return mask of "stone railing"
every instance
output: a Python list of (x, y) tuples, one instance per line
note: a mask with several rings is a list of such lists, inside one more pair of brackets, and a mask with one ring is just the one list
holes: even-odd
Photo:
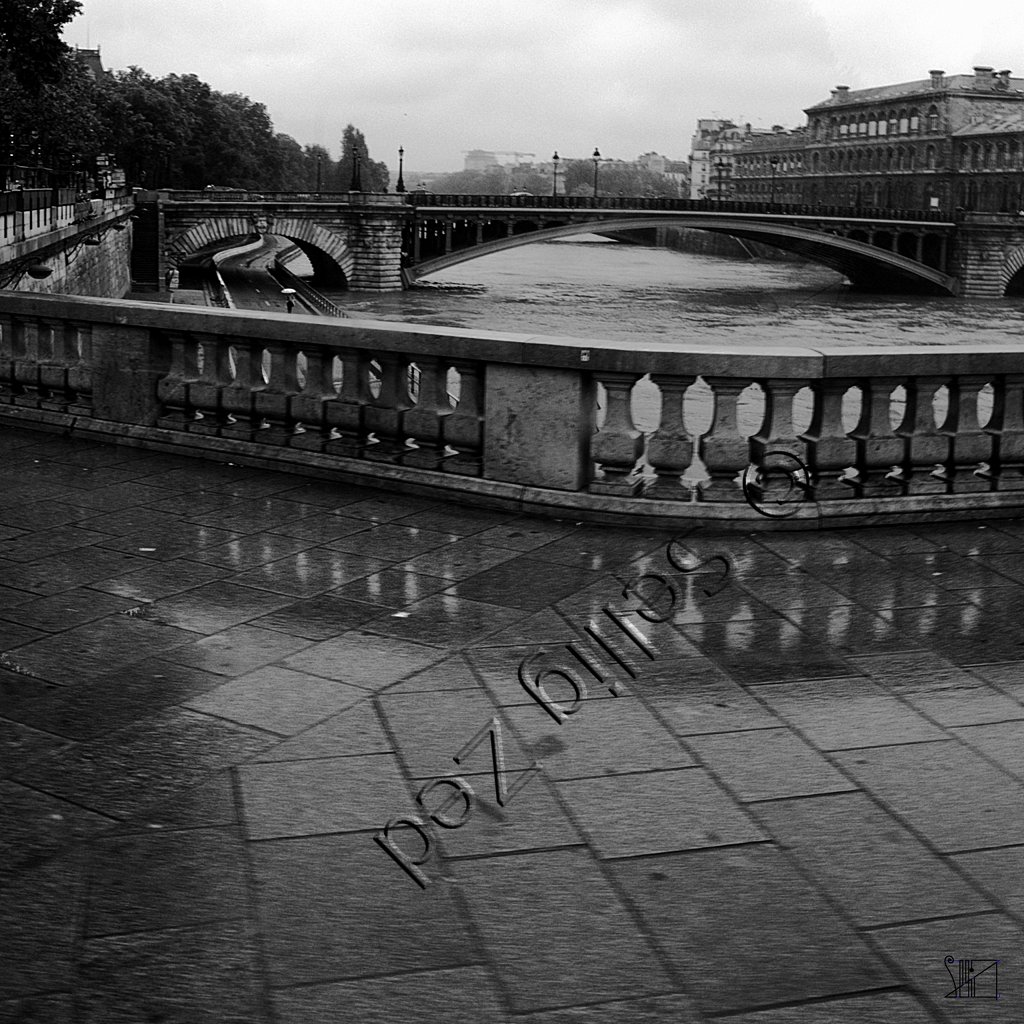
[(472, 501), (583, 518), (649, 523), (690, 518), (742, 526), (806, 526), (1021, 513), (1024, 509), (1024, 368), (1009, 339), (1005, 347), (793, 348), (652, 347), (417, 326), (0, 292), (0, 421), (50, 426), (118, 441), (426, 493), (452, 492)]
[(14, 245), (72, 225), (76, 219), (75, 191), (71, 189), (22, 189), (0, 193), (0, 246)]

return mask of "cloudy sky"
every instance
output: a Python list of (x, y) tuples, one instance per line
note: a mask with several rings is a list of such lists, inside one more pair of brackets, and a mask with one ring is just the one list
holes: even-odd
[(68, 26), (65, 38), (71, 45), (100, 47), (105, 67), (115, 70), (137, 65), (154, 76), (193, 73), (221, 92), (239, 92), (266, 106), (276, 128), (304, 144), (320, 143), (337, 156), (342, 128), (351, 121), (366, 134), (371, 156), (395, 166), (398, 145), (406, 149), (406, 170), (461, 170), (464, 151), (475, 148), (583, 157), (599, 147), (605, 157), (631, 159), (649, 150), (684, 159), (697, 118), (718, 116), (762, 126), (802, 124), (802, 108), (825, 98), (837, 83), (859, 88), (926, 77), (930, 68), (965, 74), (978, 63), (1024, 75), (1024, 23), (1021, 0), (991, 0), (973, 5), (955, 0), (174, 0), (83, 0), (83, 13)]

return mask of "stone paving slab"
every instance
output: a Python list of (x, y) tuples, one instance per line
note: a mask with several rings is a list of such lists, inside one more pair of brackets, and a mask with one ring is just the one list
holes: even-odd
[[(248, 1024), (437, 1020), (538, 1024), (920, 1022), (1023, 1019), (1024, 853), (1024, 520), (742, 536), (584, 526), (5, 427), (0, 443), (0, 1021), (244, 1021)], [(975, 996), (950, 999), (946, 958), (998, 964), (999, 1000), (985, 1001), (995, 970), (977, 975)], [(631, 584), (647, 572), (671, 581), (673, 601), (646, 619)], [(561, 725), (545, 708), (570, 706), (587, 692)]]

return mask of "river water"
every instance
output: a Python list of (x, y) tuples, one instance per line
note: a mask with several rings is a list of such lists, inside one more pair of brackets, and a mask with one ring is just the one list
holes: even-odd
[(446, 326), (605, 339), (632, 339), (642, 345), (727, 343), (748, 346), (834, 343), (889, 345), (905, 341), (934, 344), (1014, 344), (1024, 341), (1024, 301), (1020, 297), (975, 305), (944, 297), (862, 295), (852, 292), (839, 274), (810, 263), (740, 260), (615, 243), (591, 235), (533, 244), (482, 257), (436, 273), (410, 291), (377, 295), (325, 292), (351, 316)]

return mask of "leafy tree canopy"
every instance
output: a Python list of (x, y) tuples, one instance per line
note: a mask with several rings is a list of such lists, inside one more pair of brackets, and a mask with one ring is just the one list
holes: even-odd
[(70, 50), (60, 38), (61, 28), (78, 14), (81, 8), (80, 0), (0, 0), (0, 60), (14, 77), (20, 87), (35, 95), (44, 84), (56, 83), (62, 77), (64, 66), (62, 59)]

